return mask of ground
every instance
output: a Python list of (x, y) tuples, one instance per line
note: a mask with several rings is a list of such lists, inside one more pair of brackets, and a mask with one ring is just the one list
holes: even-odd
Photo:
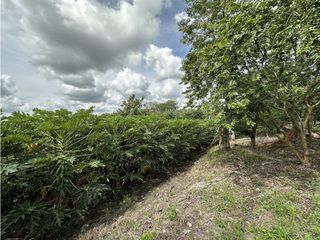
[(126, 196), (116, 210), (104, 206), (94, 220), (83, 226), (81, 232), (75, 235), (73, 239), (81, 240), (98, 239), (140, 239), (144, 240), (161, 239), (204, 239), (320, 239), (320, 140), (315, 140), (311, 148), (314, 165), (308, 168), (302, 166), (285, 146), (275, 142), (275, 138), (258, 138), (258, 148), (254, 150), (247, 146), (249, 139), (243, 139), (236, 141), (231, 151), (227, 152), (222, 152), (215, 147), (209, 150), (198, 160), (181, 170), (165, 181), (154, 184), (150, 188), (150, 183), (146, 184), (145, 192)]

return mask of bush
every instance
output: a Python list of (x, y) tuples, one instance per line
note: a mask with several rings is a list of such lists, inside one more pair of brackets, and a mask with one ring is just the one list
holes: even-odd
[(2, 158), (1, 169), (1, 184), (2, 236), (14, 238), (22, 237), (31, 238), (57, 238), (61, 230), (86, 214), (89, 210), (103, 199), (107, 200), (119, 198), (130, 182), (144, 180), (148, 174), (162, 172), (182, 161), (191, 158), (194, 154), (209, 146), (215, 135), (214, 127), (208, 120), (170, 119), (160, 115), (122, 117), (118, 115), (103, 115), (97, 116), (92, 114), (92, 109), (72, 113), (65, 110), (51, 111), (35, 110), (33, 114), (15, 113), (3, 119), (1, 123), (2, 134), (1, 145), (1, 154)]

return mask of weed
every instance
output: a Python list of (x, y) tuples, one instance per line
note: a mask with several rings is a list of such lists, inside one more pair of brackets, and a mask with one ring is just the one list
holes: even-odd
[(242, 219), (237, 220), (225, 219), (219, 214), (215, 216), (215, 222), (216, 224), (220, 229), (221, 230), (217, 237), (218, 239), (229, 240), (236, 240), (245, 239), (244, 235), (245, 231), (245, 230)]
[(126, 195), (123, 197), (122, 204), (125, 208), (130, 208), (128, 207), (132, 206), (133, 202), (132, 198), (130, 196)]
[(155, 234), (152, 232), (143, 232), (141, 235), (140, 240), (154, 240), (155, 238)]
[(283, 217), (285, 218), (290, 217), (293, 221), (297, 213), (297, 208), (294, 202), (296, 198), (295, 193), (292, 191), (286, 191), (282, 192), (278, 191), (272, 191), (271, 193), (267, 194), (264, 198), (262, 202), (263, 207), (267, 210), (270, 210), (274, 212), (278, 217)]
[(170, 204), (167, 210), (167, 214), (168, 218), (172, 221), (176, 220), (177, 216), (177, 211), (175, 207), (175, 206)]
[(265, 158), (257, 153), (253, 152), (252, 152), (248, 150), (241, 150), (239, 153), (239, 157), (245, 161), (247, 162), (251, 162), (260, 161), (264, 159)]
[(216, 214), (215, 219), (215, 223), (219, 228), (224, 229), (228, 226), (228, 222), (224, 219), (222, 218), (221, 214), (217, 213), (219, 214)]
[(240, 204), (241, 204), (240, 198), (237, 198), (238, 192), (234, 185), (230, 183), (219, 183), (221, 184), (216, 184), (212, 186), (211, 191), (212, 189), (212, 195), (215, 200), (216, 204), (215, 205), (215, 209), (220, 212), (223, 211), (227, 211), (225, 212), (231, 211), (235, 208)]
[(125, 223), (128, 229), (138, 230), (140, 226), (140, 224), (135, 220), (131, 219), (127, 219), (125, 220), (124, 221), (124, 225)]
[(313, 199), (312, 206), (312, 210), (308, 218), (308, 221), (310, 225), (311, 230), (315, 235), (320, 236), (320, 191), (314, 194)]
[(221, 150), (215, 150), (217, 151), (213, 151), (209, 153), (208, 154), (208, 158), (212, 160), (213, 159), (217, 159), (221, 157), (223, 153), (223, 151)]
[(278, 224), (268, 228), (262, 228), (264, 227), (257, 229), (256, 235), (257, 234), (255, 239), (260, 240), (271, 240), (288, 239), (292, 239), (293, 235), (292, 232), (292, 228), (288, 228), (288, 226), (283, 226), (280, 224)]
[(230, 227), (227, 231), (223, 231), (223, 236), (225, 236), (221, 239), (230, 240), (238, 240), (245, 239), (244, 234), (245, 230), (243, 224), (243, 223), (241, 220), (233, 223), (230, 223)]
[(257, 176), (253, 175), (251, 178), (251, 182), (256, 186), (258, 187), (262, 187), (266, 185), (265, 184), (263, 180)]

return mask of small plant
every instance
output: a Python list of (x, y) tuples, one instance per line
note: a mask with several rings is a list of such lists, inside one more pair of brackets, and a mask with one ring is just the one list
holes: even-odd
[(167, 215), (170, 220), (173, 221), (177, 218), (177, 211), (175, 206), (170, 204), (167, 211)]
[(290, 191), (286, 192), (272, 191), (271, 193), (266, 195), (263, 201), (263, 205), (266, 210), (270, 210), (274, 212), (278, 217), (290, 217), (293, 221), (297, 213), (297, 209), (294, 202), (296, 197), (294, 193)]
[(217, 159), (222, 156), (223, 152), (224, 151), (218, 150), (211, 152), (207, 155), (211, 158), (209, 159)]
[(239, 154), (240, 158), (244, 160), (245, 162), (250, 163), (256, 162), (258, 161), (262, 161), (264, 160), (264, 156), (261, 155), (255, 152), (254, 152), (247, 150), (241, 150)]
[(317, 191), (313, 197), (312, 208), (312, 209), (311, 213), (309, 217), (309, 223), (313, 233), (316, 235), (320, 235), (320, 191)]
[(272, 240), (281, 239), (297, 239), (298, 233), (297, 229), (295, 229), (295, 226), (283, 226), (282, 223), (279, 223), (275, 225), (270, 227), (262, 227), (257, 229), (256, 231), (257, 237), (256, 239), (262, 239), (260, 240), (268, 239)]
[(228, 226), (228, 222), (224, 219), (222, 217), (220, 213), (217, 213), (215, 217), (215, 223), (219, 228), (224, 229)]
[(263, 180), (257, 176), (252, 176), (251, 178), (251, 182), (256, 186), (261, 187), (265, 186), (265, 184)]
[(140, 240), (154, 240), (155, 238), (155, 234), (151, 232), (143, 232), (140, 238)]
[(227, 183), (221, 183), (213, 185), (212, 188), (211, 196), (215, 199), (215, 209), (220, 212), (228, 212), (239, 207), (241, 204), (241, 200), (238, 196), (238, 189), (231, 183), (225, 182)]
[(133, 203), (133, 201), (131, 197), (127, 195), (126, 194), (123, 198), (122, 203), (122, 205), (126, 207), (130, 207)]

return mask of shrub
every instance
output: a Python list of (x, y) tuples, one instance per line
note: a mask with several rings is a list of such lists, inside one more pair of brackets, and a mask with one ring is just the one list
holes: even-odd
[(1, 145), (1, 154), (2, 158), (1, 169), (1, 187), (2, 233), (3, 237), (56, 238), (61, 230), (86, 214), (89, 210), (103, 199), (107, 200), (119, 198), (130, 182), (144, 180), (148, 174), (166, 171), (168, 167), (190, 158), (195, 154), (210, 145), (216, 133), (212, 125), (208, 120), (169, 119), (161, 115), (139, 116), (102, 115), (98, 116), (92, 114), (92, 109), (72, 113), (65, 110), (51, 111), (35, 110), (33, 114), (15, 113), (1, 121), (2, 134)]

